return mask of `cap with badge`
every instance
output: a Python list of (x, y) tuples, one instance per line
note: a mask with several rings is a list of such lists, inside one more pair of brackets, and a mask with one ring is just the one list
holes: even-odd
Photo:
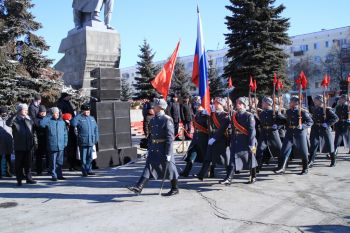
[(81, 111), (90, 111), (91, 109), (90, 104), (86, 104), (88, 103), (84, 104), (81, 106)]
[(315, 95), (315, 100), (317, 100), (321, 102), (322, 103), (324, 103), (324, 99), (322, 95), (317, 95), (316, 97)]
[(240, 97), (236, 100), (238, 101), (245, 105), (247, 108), (249, 105), (249, 99), (246, 97)]
[(226, 100), (222, 98), (218, 97), (216, 97), (215, 100), (215, 102), (219, 103), (220, 105), (225, 106), (226, 104)]
[(267, 97), (264, 97), (262, 101), (267, 104), (271, 106), (273, 105), (273, 101), (272, 98), (265, 96)]
[(155, 98), (153, 104), (155, 106), (157, 106), (163, 109), (164, 111), (167, 107), (167, 102), (163, 99), (161, 99)]
[(294, 102), (299, 103), (299, 97), (297, 96), (292, 96), (290, 99), (290, 101)]

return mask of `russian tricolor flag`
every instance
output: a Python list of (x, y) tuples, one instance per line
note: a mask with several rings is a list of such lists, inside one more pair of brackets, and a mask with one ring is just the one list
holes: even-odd
[(201, 98), (202, 105), (207, 111), (209, 113), (211, 112), (210, 107), (210, 94), (209, 89), (208, 70), (208, 66), (205, 49), (203, 36), (201, 19), (198, 6), (197, 7), (198, 19), (197, 32), (197, 36), (196, 47), (193, 66), (192, 80), (195, 85), (199, 88), (199, 95)]

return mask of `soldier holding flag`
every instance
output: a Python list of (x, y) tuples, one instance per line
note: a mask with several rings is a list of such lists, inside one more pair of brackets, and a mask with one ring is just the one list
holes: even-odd
[(256, 176), (256, 172), (257, 162), (255, 157), (256, 149), (256, 141), (255, 137), (256, 133), (255, 128), (255, 120), (253, 115), (246, 110), (249, 104), (249, 99), (245, 97), (241, 97), (236, 100), (236, 110), (233, 115), (231, 120), (232, 122), (232, 132), (230, 140), (230, 162), (228, 167), (227, 172), (226, 178), (219, 183), (226, 185), (230, 185), (233, 177), (234, 171), (245, 170), (251, 170), (251, 178), (250, 183), (255, 182)]
[[(313, 166), (316, 155), (316, 152), (319, 147), (323, 148), (322, 152), (330, 153), (331, 159), (331, 166), (335, 166), (334, 141), (331, 132), (331, 127), (339, 120), (338, 116), (334, 113), (332, 109), (328, 107), (324, 110), (325, 103), (324, 96), (318, 94), (314, 99), (315, 106), (312, 112), (312, 116), (314, 123), (311, 129), (310, 140), (311, 148), (310, 146), (309, 168)], [(322, 141), (324, 145), (322, 147), (321, 143)]]

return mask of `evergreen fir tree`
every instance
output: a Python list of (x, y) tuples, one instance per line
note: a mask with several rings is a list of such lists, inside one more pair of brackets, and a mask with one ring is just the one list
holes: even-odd
[(169, 93), (170, 95), (175, 93), (181, 96), (181, 97), (188, 96), (190, 93), (190, 78), (188, 74), (186, 72), (184, 63), (183, 63), (180, 61), (178, 59), (175, 65), (174, 71), (172, 79), (171, 86)]
[(129, 101), (131, 99), (132, 95), (132, 90), (131, 90), (129, 82), (124, 78), (122, 78), (121, 81), (121, 100), (124, 101)]
[(222, 81), (222, 79), (217, 75), (217, 71), (213, 60), (209, 60), (209, 82), (209, 86), (210, 94), (211, 98), (220, 97), (224, 97), (224, 93), (226, 89), (226, 87)]
[(57, 100), (61, 91), (63, 84), (60, 80), (62, 74), (49, 67), (52, 61), (41, 54), (49, 48), (43, 38), (34, 34), (34, 32), (41, 28), (41, 24), (35, 21), (35, 17), (30, 13), (30, 9), (34, 6), (30, 0), (23, 0), (5, 1), (1, 0), (0, 3), (0, 105), (6, 105), (13, 108), (16, 103), (20, 102), (29, 103), (32, 98), (35, 94), (42, 94), (44, 103), (50, 106)]
[(232, 13), (226, 19), (226, 23), (229, 33), (225, 34), (226, 43), (229, 48), (227, 56), (229, 60), (228, 64), (225, 68), (225, 77), (234, 77), (234, 81), (236, 88), (234, 92), (234, 96), (248, 95), (249, 81), (250, 74), (257, 80), (258, 90), (258, 94), (271, 94), (273, 90), (272, 86), (274, 71), (283, 79), (285, 86), (289, 85), (286, 76), (286, 60), (287, 56), (284, 52), (282, 46), (291, 43), (287, 34), (289, 26), (289, 19), (280, 17), (285, 7), (282, 5), (274, 6), (275, 0), (230, 0), (231, 4), (225, 7)]
[(157, 93), (150, 82), (153, 78), (154, 79), (157, 74), (159, 70), (154, 64), (153, 62), (154, 54), (150, 46), (146, 40), (145, 39), (143, 43), (140, 47), (140, 54), (137, 56), (141, 59), (137, 63), (137, 71), (138, 77), (135, 77), (135, 82), (137, 82), (133, 85), (135, 89), (134, 98), (136, 100), (146, 99), (150, 99), (152, 96), (157, 95)]

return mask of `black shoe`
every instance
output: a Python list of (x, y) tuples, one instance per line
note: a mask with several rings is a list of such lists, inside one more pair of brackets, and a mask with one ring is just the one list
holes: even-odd
[(233, 173), (237, 174), (240, 174), (240, 171), (236, 171)]
[(315, 162), (311, 161), (308, 163), (308, 167), (311, 168), (313, 167), (314, 163)]
[(304, 175), (308, 174), (308, 169), (303, 169), (301, 173), (300, 174), (300, 175)]
[(160, 195), (167, 197), (179, 194), (179, 190), (177, 189), (173, 189), (173, 188), (168, 192)]
[(336, 165), (336, 160), (334, 159), (332, 159), (330, 166), (331, 167), (335, 167)]
[(231, 179), (225, 178), (225, 179), (219, 182), (221, 184), (227, 186), (231, 185)]
[(66, 178), (62, 176), (63, 177), (59, 177), (56, 179), (61, 180), (66, 180)]
[(201, 177), (201, 176), (197, 174), (193, 174), (193, 177), (197, 178), (198, 180), (203, 181), (203, 177)]
[(136, 186), (131, 186), (126, 188), (128, 188), (128, 189), (136, 194), (140, 194), (142, 191), (142, 189)]
[(17, 186), (22, 186), (22, 181), (17, 181)]
[(87, 175), (95, 175), (95, 173), (93, 172), (88, 172)]
[(278, 168), (274, 170), (274, 173), (279, 174), (284, 174), (285, 172), (285, 168), (281, 167), (283, 168)]
[(55, 177), (52, 177), (51, 180), (52, 181), (56, 181), (59, 180)]
[(10, 173), (6, 173), (6, 177), (9, 177), (10, 178), (14, 176)]
[(26, 183), (29, 184), (35, 184), (38, 183), (34, 180), (27, 180)]
[(84, 174), (83, 172), (82, 177), (87, 177), (88, 176), (85, 172)]

